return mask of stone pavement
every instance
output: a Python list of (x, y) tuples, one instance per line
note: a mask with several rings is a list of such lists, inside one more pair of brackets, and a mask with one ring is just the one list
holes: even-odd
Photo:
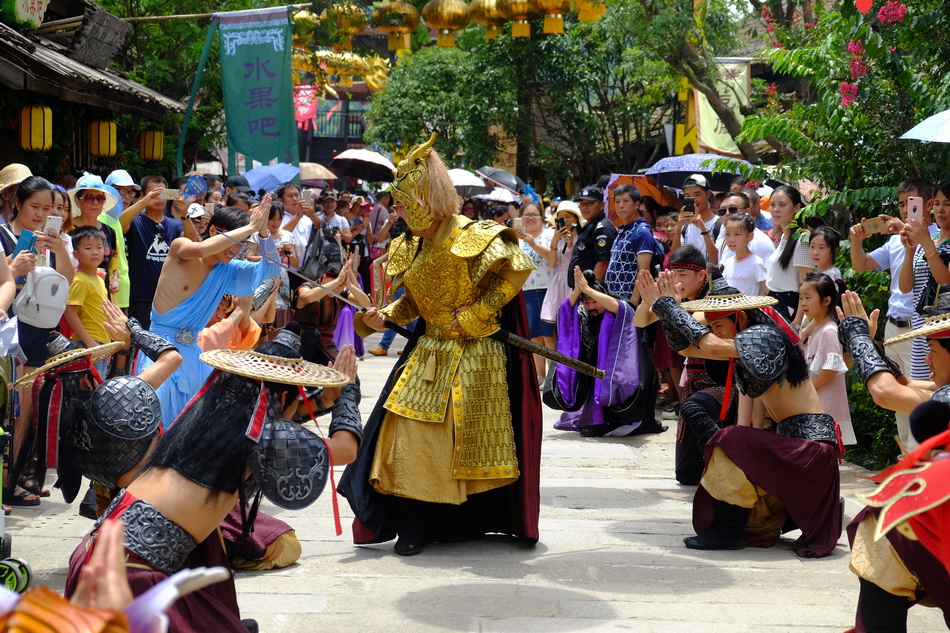
[[(280, 511), (264, 502), (265, 510), (293, 524), (304, 547), (301, 562), (285, 570), (257, 573), (240, 572), (236, 581), (243, 616), (257, 618), (264, 633), (387, 633), (395, 631), (428, 632), (534, 633), (633, 631), (640, 633), (842, 632), (852, 625), (858, 584), (848, 569), (848, 546), (843, 536), (835, 553), (821, 560), (798, 559), (789, 548), (797, 533), (787, 534), (775, 548), (708, 553), (686, 550), (681, 539), (692, 534), (690, 512), (693, 488), (677, 485), (672, 476), (674, 437), (672, 430), (660, 435), (634, 438), (581, 438), (577, 433), (552, 430), (557, 413), (546, 409), (542, 458), (540, 542), (532, 548), (499, 536), (468, 543), (433, 545), (418, 557), (404, 558), (392, 553), (392, 543), (354, 548), (349, 537), (350, 511), (341, 497), (344, 535), (334, 534), (330, 494), (300, 512)], [(39, 582), (63, 589), (67, 557), (91, 525), (55, 491), (38, 509), (18, 509), (6, 520), (15, 555), (29, 561)], [(364, 393), (361, 409), (365, 420), (396, 357), (392, 352), (387, 358), (368, 357), (359, 367)], [(842, 479), (849, 520), (859, 508), (852, 494), (869, 486), (855, 477), (867, 472), (844, 463)], [(944, 630), (938, 610), (915, 607), (911, 609), (910, 632)], [(376, 335), (365, 342), (368, 349), (378, 344)], [(397, 336), (393, 352), (402, 344)]]

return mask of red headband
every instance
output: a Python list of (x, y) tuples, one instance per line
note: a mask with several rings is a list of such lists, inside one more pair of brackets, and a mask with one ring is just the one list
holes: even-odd
[(706, 272), (707, 268), (704, 266), (687, 262), (679, 262), (681, 263), (670, 264), (670, 269), (684, 269), (693, 270), (699, 272)]
[(945, 339), (950, 338), (950, 329), (946, 329), (941, 331), (926, 335), (926, 339)]

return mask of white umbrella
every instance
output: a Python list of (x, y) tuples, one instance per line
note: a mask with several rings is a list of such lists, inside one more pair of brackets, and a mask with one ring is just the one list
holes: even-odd
[(941, 142), (945, 143), (950, 142), (950, 109), (936, 114), (926, 119), (912, 128), (899, 138), (904, 139), (913, 139), (928, 142)]
[(474, 196), (475, 198), (497, 202), (518, 202), (519, 200), (515, 194), (508, 189), (501, 187), (496, 187), (489, 193)]
[(492, 191), (492, 187), (488, 185), (480, 178), (474, 174), (464, 169), (449, 169), (448, 173), (457, 192), (460, 196), (467, 197), (471, 197), (482, 194), (488, 194)]

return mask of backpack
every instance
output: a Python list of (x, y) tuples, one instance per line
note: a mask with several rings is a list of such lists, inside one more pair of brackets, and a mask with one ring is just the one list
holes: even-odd
[(342, 261), (340, 249), (331, 231), (325, 227), (314, 227), (311, 233), (310, 239), (305, 250), (305, 262), (301, 270), (302, 275), (312, 280), (318, 280), (324, 274), (331, 263)]
[(64, 313), (69, 292), (70, 285), (64, 276), (51, 267), (39, 266), (27, 274), (24, 286), (16, 296), (13, 303), (13, 311), (20, 321), (38, 328), (52, 328), (56, 326)]

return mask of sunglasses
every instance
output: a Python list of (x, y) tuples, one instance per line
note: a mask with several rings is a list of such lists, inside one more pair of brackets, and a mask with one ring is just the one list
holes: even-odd
[(735, 214), (741, 211), (746, 210), (750, 207), (747, 207), (727, 206), (729, 207), (727, 207), (722, 208), (727, 212), (733, 214)]
[(85, 202), (90, 203), (98, 202), (99, 203), (105, 203), (107, 198), (105, 195), (101, 194), (98, 195), (94, 194), (84, 194), (80, 199)]

